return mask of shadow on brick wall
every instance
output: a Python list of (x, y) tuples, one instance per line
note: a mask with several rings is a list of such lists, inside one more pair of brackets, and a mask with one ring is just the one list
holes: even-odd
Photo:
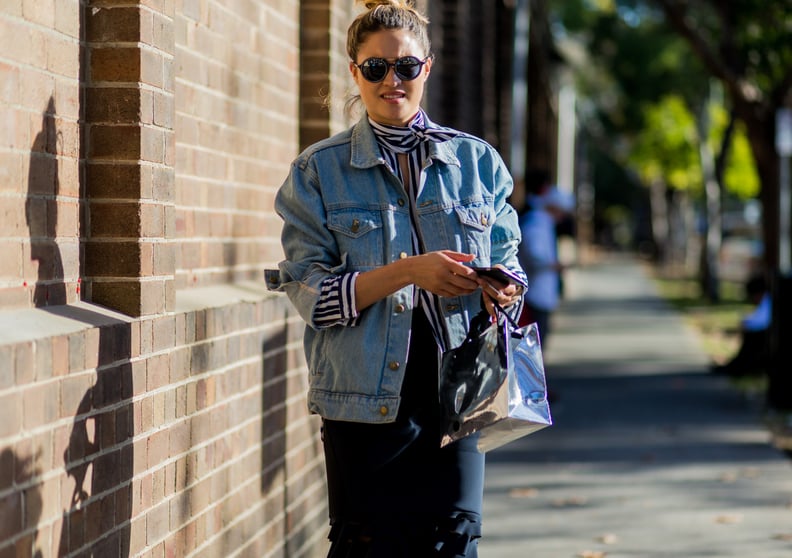
[(288, 327), (285, 316), (280, 322), (283, 327), (262, 341), (262, 416), (261, 435), (262, 439), (261, 490), (263, 494), (268, 494), (275, 483), (284, 481), (281, 474), (285, 469), (286, 450), (287, 398), (287, 373), (288, 360), (287, 355)]
[(58, 205), (57, 198), (60, 188), (58, 173), (57, 145), (61, 135), (56, 126), (56, 110), (54, 98), (50, 97), (48, 104), (43, 113), (41, 127), (31, 144), (28, 180), (28, 190), (25, 206), (25, 215), (30, 238), (31, 260), (37, 263), (38, 277), (33, 289), (33, 302), (36, 307), (66, 304), (66, 291), (64, 281), (64, 269), (61, 254), (56, 241), (58, 217)]
[[(90, 326), (69, 336), (69, 379), (64, 379), (61, 394), (61, 412), (75, 413), (63, 461), (66, 474), (73, 479), (74, 485), (68, 508), (63, 513), (58, 552), (59, 557), (73, 556), (124, 557), (130, 554), (130, 522), (132, 507), (133, 446), (134, 424), (132, 404), (131, 327), (129, 322), (83, 306), (67, 305), (62, 257), (57, 242), (59, 179), (58, 175), (56, 109), (52, 96), (42, 116), (42, 125), (32, 144), (27, 196), (25, 210), (31, 245), (31, 259), (38, 264), (38, 279), (33, 289), (33, 303), (49, 312)], [(25, 512), (26, 529), (41, 519)], [(12, 498), (31, 498), (30, 489), (12, 493)], [(22, 467), (20, 459), (15, 458), (16, 467)], [(95, 369), (95, 380), (87, 380)]]
[(16, 543), (17, 556), (30, 556), (37, 558), (42, 557), (42, 552), (38, 545), (38, 530), (37, 526), (41, 516), (42, 508), (42, 496), (37, 483), (40, 472), (34, 464), (38, 456), (22, 457), (18, 455), (10, 448), (5, 448), (0, 454), (0, 493), (14, 486), (21, 487), (0, 499), (0, 541), (10, 540), (20, 535), (26, 530), (35, 527)]
[(97, 354), (90, 354), (92, 343), (85, 342), (87, 367), (96, 362), (96, 382), (83, 393), (75, 412), (67, 447), (63, 455), (64, 465), (67, 475), (73, 479), (74, 484), (68, 510), (64, 509), (58, 556), (126, 557), (130, 555), (131, 518), (133, 503), (132, 481), (134, 462), (133, 446), (134, 422), (132, 401), (133, 389), (131, 363), (131, 324), (86, 309), (65, 306), (62, 312), (69, 317), (94, 326), (92, 332), (98, 332)]

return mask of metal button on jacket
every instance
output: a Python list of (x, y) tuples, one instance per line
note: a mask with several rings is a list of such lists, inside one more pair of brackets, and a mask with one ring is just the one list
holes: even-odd
[(391, 361), (388, 366), (390, 369), (394, 371), (399, 369), (400, 365), (400, 363), (396, 361)]

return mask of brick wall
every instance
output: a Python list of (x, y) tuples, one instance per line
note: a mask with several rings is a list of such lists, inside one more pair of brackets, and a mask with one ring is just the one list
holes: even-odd
[(264, 267), (281, 258), (279, 235), (281, 223), (272, 210), (274, 195), (288, 171), (288, 166), (298, 150), (299, 64), (299, 2), (249, 1), (234, 3), (215, 0), (184, 0), (174, 22), (176, 33), (175, 75), (176, 185), (176, 237), (180, 239), (176, 251), (176, 284), (179, 289), (259, 278)]
[(77, 300), (79, 284), (79, 205), (80, 113), (79, 12), (77, 0), (13, 0), (2, 4), (0, 15), (0, 180), (0, 307), (31, 307), (35, 304), (60, 304)]
[[(150, 556), (321, 556), (326, 526), (322, 452), (316, 437), (317, 422), (304, 411), (305, 374), (301, 356), (302, 322), (293, 315), (285, 298), (267, 296), (257, 283), (194, 290), (195, 298), (186, 297), (177, 313), (137, 320), (87, 303), (36, 310), (11, 311), (6, 317), (19, 325), (15, 334), (3, 327), (4, 343), (0, 351), (0, 556)], [(34, 336), (34, 325), (46, 322), (52, 336)], [(203, 296), (210, 296), (215, 305), (207, 307)]]
[[(318, 419), (305, 411), (306, 370), (302, 352), (302, 323), (285, 298), (262, 289), (261, 271), (280, 260), (280, 222), (272, 210), (273, 196), (299, 149), (300, 121), (301, 94), (318, 98), (300, 69), (301, 16), (308, 28), (340, 40), (352, 9), (352, 1), (310, 2), (321, 18), (306, 13), (309, 2), (192, 0), (9, 0), (0, 10), (0, 558), (90, 556), (316, 557), (326, 554), (327, 513)], [(337, 54), (313, 53), (326, 77), (316, 73), (309, 78), (324, 90), (347, 79)], [(347, 122), (339, 114), (319, 111), (312, 123), (325, 131), (338, 130)]]

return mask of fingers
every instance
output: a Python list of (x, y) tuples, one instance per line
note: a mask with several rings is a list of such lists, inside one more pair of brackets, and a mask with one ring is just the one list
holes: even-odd
[(441, 252), (449, 258), (457, 262), (462, 262), (466, 263), (474, 260), (476, 256), (473, 254), (463, 253), (449, 250), (445, 250)]
[(522, 290), (518, 287), (514, 285), (501, 285), (497, 282), (493, 283), (485, 280), (479, 280), (483, 292), (489, 300), (494, 300), (502, 307), (507, 307), (512, 305), (519, 301), (522, 296)]
[(493, 322), (497, 321), (497, 316), (495, 308), (492, 297), (484, 290), (482, 293), (482, 300), (484, 304), (484, 307), (490, 316)]
[(479, 284), (484, 292), (487, 293), (488, 296), (493, 297), (497, 300), (499, 300), (504, 297), (503, 292), (493, 284), (488, 281), (484, 280), (479, 280)]

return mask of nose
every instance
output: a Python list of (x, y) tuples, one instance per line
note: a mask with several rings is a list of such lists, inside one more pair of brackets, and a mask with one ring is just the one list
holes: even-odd
[(396, 73), (395, 68), (395, 64), (389, 64), (387, 69), (387, 73), (383, 79), (384, 82), (387, 81), (390, 83), (401, 83), (401, 79)]

